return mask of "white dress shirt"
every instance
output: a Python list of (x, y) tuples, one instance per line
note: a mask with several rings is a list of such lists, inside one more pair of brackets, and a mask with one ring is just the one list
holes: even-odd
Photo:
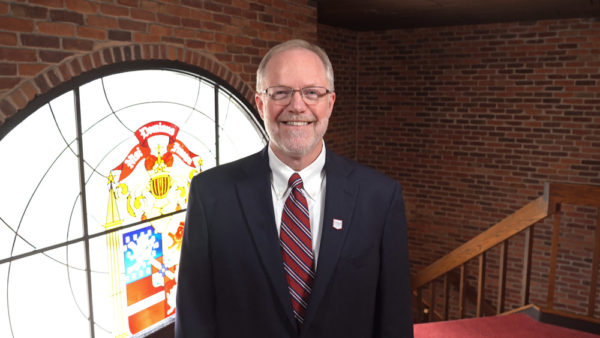
[[(321, 236), (322, 221), (324, 209), (326, 178), (324, 167), (325, 161), (325, 146), (322, 142), (322, 150), (318, 157), (309, 165), (298, 173), (303, 181), (303, 187), (302, 191), (306, 197), (308, 205), (315, 267), (317, 263)], [(284, 204), (288, 196), (291, 192), (291, 188), (288, 185), (288, 180), (295, 171), (285, 164), (277, 157), (269, 145), (268, 149), (269, 163), (271, 171), (271, 187), (273, 203), (275, 215), (275, 221), (278, 234), (281, 228), (281, 221)]]

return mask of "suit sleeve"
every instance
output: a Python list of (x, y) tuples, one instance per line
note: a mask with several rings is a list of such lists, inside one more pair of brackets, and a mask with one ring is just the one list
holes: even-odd
[(404, 205), (401, 186), (397, 182), (392, 202), (388, 210), (382, 236), (380, 272), (376, 305), (375, 338), (413, 338), (412, 306), (410, 284), (410, 275), (406, 226)]
[(175, 331), (175, 338), (216, 338), (214, 307), (214, 291), (211, 270), (210, 248), (208, 237), (208, 226), (204, 207), (199, 197), (198, 182), (192, 182), (189, 198), (179, 266), (177, 289)]

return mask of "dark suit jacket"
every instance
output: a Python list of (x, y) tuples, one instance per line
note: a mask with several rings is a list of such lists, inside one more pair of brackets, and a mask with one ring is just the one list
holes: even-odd
[[(175, 331), (177, 338), (329, 338), (412, 337), (412, 324), (409, 269), (404, 208), (400, 184), (373, 170), (341, 157), (327, 149), (326, 156), (326, 192), (320, 249), (315, 277), (303, 328), (297, 332), (284, 272), (273, 209), (267, 148), (260, 152), (240, 160), (204, 172), (193, 179), (190, 192), (179, 270)], [(332, 225), (334, 219), (342, 220), (342, 230), (336, 230)]]

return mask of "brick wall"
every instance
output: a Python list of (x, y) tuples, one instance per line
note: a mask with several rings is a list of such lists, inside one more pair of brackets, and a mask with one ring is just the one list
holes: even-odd
[(271, 45), (292, 38), (301, 38), (316, 42), (316, 3), (311, 0), (162, 0), (42, 0), (12, 1), (0, 0), (0, 125), (24, 107), (37, 96), (64, 82), (89, 70), (126, 60), (143, 60), (162, 59), (175, 60), (207, 69), (227, 81), (252, 103), (253, 93), (255, 72), (261, 57)]
[(335, 81), (336, 101), (334, 107), (334, 111), (330, 120), (328, 131), (325, 138), (327, 145), (336, 151), (340, 154), (349, 158), (355, 158), (357, 131), (356, 119), (357, 93), (357, 56), (358, 38), (356, 32), (319, 25), (318, 28), (318, 44), (324, 48), (328, 54), (333, 65), (335, 76)]
[[(409, 223), (409, 238), (413, 273), (512, 213), (541, 194), (545, 181), (595, 184), (600, 185), (600, 22), (589, 19), (562, 20), (358, 33), (357, 130), (356, 156), (359, 161), (379, 169), (398, 179), (404, 185)], [(596, 214), (595, 208), (570, 207), (562, 223), (561, 236), (558, 307), (582, 313), (586, 310), (591, 262)], [(532, 301), (545, 305), (550, 237), (550, 221), (536, 226)], [(523, 240), (523, 236), (518, 236), (509, 244), (509, 301), (514, 305), (518, 298)]]

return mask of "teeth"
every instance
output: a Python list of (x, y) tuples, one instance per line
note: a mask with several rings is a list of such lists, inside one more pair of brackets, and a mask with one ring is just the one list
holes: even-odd
[(310, 122), (293, 121), (288, 121), (290, 122), (285, 122), (285, 124), (289, 125), (298, 126), (302, 126), (310, 124), (308, 123)]

